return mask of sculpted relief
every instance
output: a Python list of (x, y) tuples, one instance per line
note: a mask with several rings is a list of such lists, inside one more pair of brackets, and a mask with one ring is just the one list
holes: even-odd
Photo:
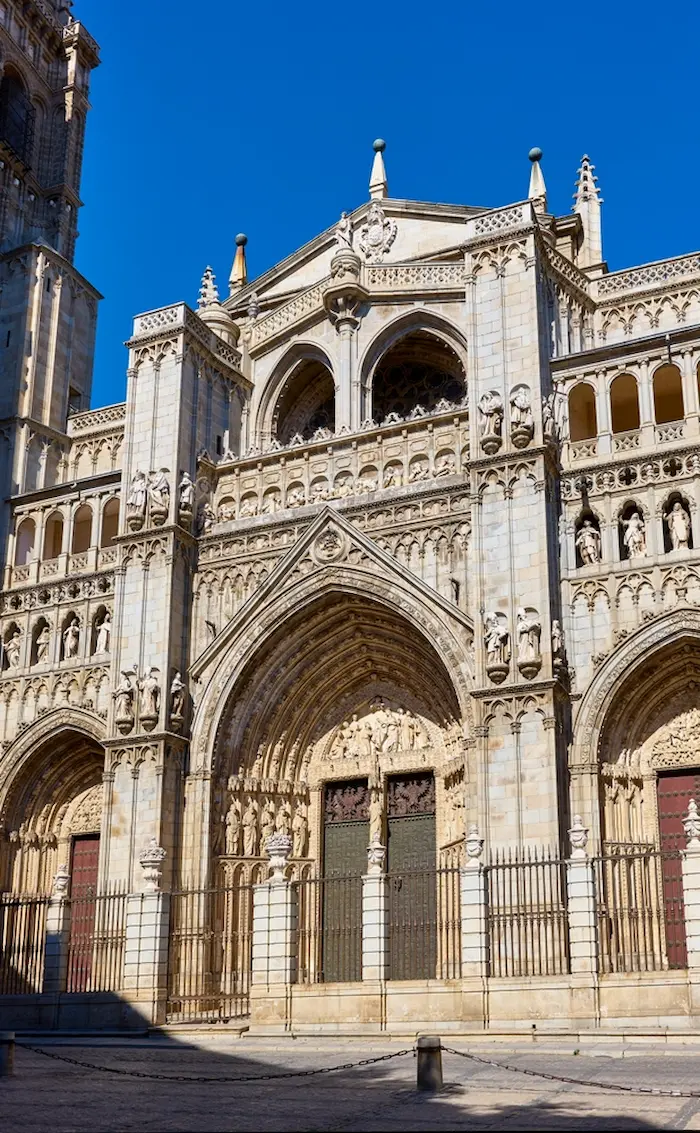
[(342, 723), (335, 736), (329, 754), (330, 758), (373, 756), (386, 753), (428, 748), (431, 740), (424, 724), (403, 707), (390, 707), (381, 696), (371, 703), (369, 711), (361, 717), (356, 713)]

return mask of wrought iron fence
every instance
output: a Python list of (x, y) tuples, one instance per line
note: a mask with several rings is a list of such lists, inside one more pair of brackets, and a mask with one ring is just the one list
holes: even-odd
[(685, 923), (681, 866), (682, 858), (679, 848), (661, 851), (649, 846), (615, 844), (606, 847), (607, 852), (593, 860), (596, 894), (600, 969), (602, 973), (655, 971), (687, 966)]
[(355, 982), (362, 980), (362, 878), (358, 875), (321, 878), (307, 878), (294, 883), (297, 897), (298, 943), (297, 983)]
[(460, 870), (454, 867), (427, 871), (406, 871), (388, 874), (388, 937), (389, 949), (388, 978), (392, 980), (425, 979), (456, 979), (461, 972)]
[(489, 975), (497, 977), (518, 977), (538, 975), (560, 975), (569, 973), (569, 959), (566, 875), (566, 862), (557, 858), (550, 858), (545, 851), (533, 849), (522, 852), (504, 852), (485, 868), (487, 892), (487, 918), (489, 942)]
[(6, 894), (0, 895), (0, 995), (34, 994), (45, 991), (74, 993), (118, 991), (122, 988), (126, 931), (126, 892), (113, 892), (105, 894), (65, 898), (58, 903), (45, 896), (15, 896)]
[(168, 988), (166, 1015), (169, 1022), (223, 1021), (248, 1015), (251, 963), (253, 902), (253, 888), (250, 884), (230, 887), (175, 891), (171, 893), (168, 962)]

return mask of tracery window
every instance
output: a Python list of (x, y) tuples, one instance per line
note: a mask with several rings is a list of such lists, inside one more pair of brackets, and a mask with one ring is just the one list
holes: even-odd
[(0, 81), (0, 139), (15, 155), (28, 164), (31, 158), (33, 142), (35, 112), (19, 77), (10, 71), (5, 73)]
[(307, 359), (294, 370), (287, 380), (280, 395), (275, 412), (275, 432), (277, 440), (284, 445), (297, 436), (310, 439), (321, 430), (327, 430), (331, 435), (335, 429), (335, 392), (333, 378), (327, 366), (319, 360)]
[(372, 417), (379, 424), (392, 413), (406, 418), (418, 406), (430, 414), (441, 401), (459, 404), (464, 400), (466, 392), (465, 375), (459, 358), (442, 340), (424, 331), (416, 331), (407, 335), (387, 351), (378, 363), (373, 378)]

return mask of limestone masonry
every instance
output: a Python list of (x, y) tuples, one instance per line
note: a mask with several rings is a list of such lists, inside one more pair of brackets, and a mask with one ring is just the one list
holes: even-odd
[[(582, 157), (571, 214), (550, 215), (539, 151), (532, 149), (528, 195), (501, 208), (392, 199), (381, 140), (375, 141), (368, 200), (256, 280), (247, 279), (245, 235), (239, 234), (226, 294), (206, 268), (195, 310), (183, 302), (135, 316), (125, 404), (89, 409), (98, 293), (73, 267), (88, 86), (99, 49), (64, 0), (0, 1), (0, 303), (3, 576), (0, 597), (0, 883), (6, 956), (23, 910), (43, 908), (40, 936), (51, 931), (39, 977), (22, 969), (12, 994), (41, 997), (112, 992), (152, 1019), (221, 1015), (226, 995), (259, 1026), (396, 1025), (396, 1020), (671, 1019), (693, 1026), (700, 966), (700, 843), (690, 804), (700, 785), (700, 253), (610, 273), (602, 256), (600, 192), (590, 159)], [(96, 986), (97, 900), (123, 900), (118, 975)]]

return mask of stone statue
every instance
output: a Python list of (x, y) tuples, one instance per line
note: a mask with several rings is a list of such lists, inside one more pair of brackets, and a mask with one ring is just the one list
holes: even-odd
[(63, 633), (63, 654), (64, 660), (75, 658), (78, 654), (80, 635), (80, 624), (77, 617), (73, 617), (71, 621)]
[(147, 486), (146, 478), (144, 473), (137, 470), (132, 479), (129, 493), (127, 497), (127, 516), (136, 518), (144, 516), (146, 508)]
[(563, 659), (564, 655), (564, 640), (563, 633), (560, 622), (553, 618), (551, 631), (552, 649), (552, 654), (554, 659)]
[(111, 632), (111, 620), (109, 612), (107, 610), (102, 621), (97, 628), (96, 647), (95, 652), (99, 654), (104, 654), (109, 652), (109, 648)]
[(195, 486), (189, 474), (185, 471), (182, 476), (179, 486), (179, 512), (190, 515), (194, 512), (195, 504)]
[(122, 671), (122, 679), (112, 694), (115, 701), (115, 718), (118, 720), (133, 720), (133, 707), (134, 691), (129, 674)]
[(49, 648), (51, 639), (51, 631), (46, 624), (36, 639), (36, 664), (44, 664), (48, 659)]
[(546, 442), (556, 440), (557, 431), (554, 411), (555, 395), (554, 390), (547, 395), (542, 404), (543, 435)]
[(225, 823), (226, 828), (225, 841), (225, 850), (227, 855), (237, 855), (239, 851), (239, 843), (242, 824), (240, 813), (240, 805), (238, 800), (234, 800), (231, 804), (227, 813)]
[(306, 808), (304, 804), (299, 804), (295, 812), (292, 823), (293, 851), (294, 858), (305, 858), (307, 847), (308, 821), (306, 815)]
[(684, 549), (688, 549), (691, 530), (691, 521), (688, 513), (679, 501), (676, 501), (673, 506), (670, 512), (666, 517), (666, 522), (668, 526), (673, 550)]
[(174, 676), (170, 688), (170, 709), (172, 717), (182, 717), (184, 714), (186, 690), (186, 686), (181, 677), (181, 673), (177, 671)]
[(339, 250), (346, 249), (352, 250), (353, 242), (353, 234), (351, 222), (346, 212), (342, 212), (341, 216), (335, 231), (335, 241)]
[(267, 840), (275, 833), (275, 814), (274, 805), (271, 798), (265, 800), (260, 821), (261, 847), (264, 852)]
[(600, 533), (591, 520), (587, 518), (584, 521), (576, 537), (576, 545), (584, 565), (601, 562), (601, 538)]
[(376, 835), (381, 842), (383, 828), (383, 816), (384, 808), (383, 791), (380, 785), (372, 785), (370, 791), (369, 814), (369, 818), (370, 840)]
[(216, 520), (216, 514), (212, 506), (206, 499), (200, 504), (197, 515), (197, 530), (199, 534), (206, 533), (211, 529)]
[(437, 459), (435, 463), (434, 476), (438, 478), (454, 474), (456, 470), (455, 461), (455, 457), (451, 454), (445, 454)]
[(292, 815), (290, 802), (287, 798), (283, 798), (278, 809), (275, 821), (275, 832), (280, 833), (289, 834), (292, 828)]
[(503, 402), (499, 391), (488, 391), (481, 396), (478, 406), (482, 418), (481, 425), (481, 437), (489, 436), (501, 437), (502, 433), (503, 411)]
[(507, 665), (510, 658), (509, 643), (509, 633), (506, 627), (495, 612), (488, 612), (484, 618), (484, 639), (487, 656), (487, 664), (492, 665)]
[(525, 447), (532, 438), (534, 431), (534, 422), (530, 400), (530, 391), (526, 385), (518, 385), (513, 388), (510, 394), (510, 408), (511, 440), (516, 447)]
[(168, 469), (162, 468), (157, 472), (151, 472), (149, 478), (148, 491), (151, 507), (151, 513), (167, 515), (169, 507), (170, 493), (170, 489), (168, 480), (166, 476)]
[(154, 667), (150, 667), (145, 676), (139, 683), (140, 701), (140, 717), (148, 719), (158, 716), (160, 700), (160, 686), (157, 677), (159, 670)]
[(537, 616), (529, 616), (525, 608), (520, 607), (517, 612), (518, 659), (519, 663), (539, 660), (540, 655), (541, 624)]
[(243, 854), (247, 857), (257, 857), (258, 841), (257, 814), (255, 803), (253, 799), (249, 799), (241, 821), (243, 833)]
[(627, 549), (630, 558), (646, 555), (645, 524), (639, 511), (634, 511), (627, 520), (622, 520), (624, 531), (623, 541)]
[(9, 669), (18, 669), (20, 662), (22, 635), (19, 629), (15, 629), (12, 634), (9, 640), (5, 642), (4, 647)]

